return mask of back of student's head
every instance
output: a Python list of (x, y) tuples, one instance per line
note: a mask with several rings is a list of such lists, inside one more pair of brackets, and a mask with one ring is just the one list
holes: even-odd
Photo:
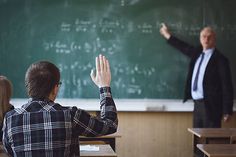
[(60, 74), (59, 70), (54, 64), (47, 61), (38, 61), (40, 62), (33, 63), (28, 69), (26, 73), (25, 80), (26, 89), (29, 96), (33, 98), (48, 98), (49, 95), (52, 90), (55, 86), (55, 85), (59, 84), (60, 78)]
[(10, 103), (10, 99), (12, 95), (12, 83), (4, 76), (0, 76), (0, 121), (1, 123), (4, 117), (4, 115), (8, 110), (9, 112), (10, 107), (11, 107)]

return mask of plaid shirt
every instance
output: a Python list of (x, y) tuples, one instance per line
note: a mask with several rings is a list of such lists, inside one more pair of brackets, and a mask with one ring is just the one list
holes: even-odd
[(83, 110), (73, 107), (64, 107), (52, 101), (46, 100), (40, 100), (32, 99), (26, 104), (7, 113), (4, 120), (3, 131), (3, 144), (5, 149), (11, 156), (20, 157), (64, 157), (79, 156), (79, 135), (88, 136), (97, 136), (104, 135), (116, 132), (118, 123), (116, 107), (112, 98), (110, 89), (109, 87), (100, 88), (100, 97), (101, 99), (100, 104), (101, 113), (100, 117), (95, 117)]

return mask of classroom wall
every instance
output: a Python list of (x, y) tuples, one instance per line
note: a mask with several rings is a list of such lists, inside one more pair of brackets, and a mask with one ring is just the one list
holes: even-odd
[[(192, 157), (192, 135), (187, 130), (187, 128), (192, 127), (192, 112), (119, 112), (119, 133), (122, 137), (117, 139), (117, 153), (119, 157), (175, 157)], [(222, 127), (236, 127), (236, 114), (234, 113), (232, 120), (228, 123), (223, 125)]]

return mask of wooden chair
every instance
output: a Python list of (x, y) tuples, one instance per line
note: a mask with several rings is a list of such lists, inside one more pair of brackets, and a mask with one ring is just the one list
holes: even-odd
[(231, 136), (230, 140), (230, 144), (236, 144), (236, 135), (232, 135), (234, 136)]

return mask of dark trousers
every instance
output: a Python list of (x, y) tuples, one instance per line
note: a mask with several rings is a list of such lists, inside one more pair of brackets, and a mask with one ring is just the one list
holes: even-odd
[(215, 120), (210, 119), (206, 112), (204, 100), (202, 99), (200, 100), (194, 101), (194, 105), (193, 118), (193, 127), (196, 128), (220, 128), (221, 126), (221, 119)]
[[(196, 128), (220, 128), (221, 126), (221, 119), (217, 120), (211, 120), (208, 116), (206, 112), (204, 100), (202, 98), (201, 100), (195, 101), (194, 102), (193, 120), (193, 127)], [(194, 153), (194, 156), (197, 157), (204, 157), (204, 154), (198, 149), (196, 149)], [(197, 142), (195, 135), (194, 138), (194, 146), (196, 146)]]

